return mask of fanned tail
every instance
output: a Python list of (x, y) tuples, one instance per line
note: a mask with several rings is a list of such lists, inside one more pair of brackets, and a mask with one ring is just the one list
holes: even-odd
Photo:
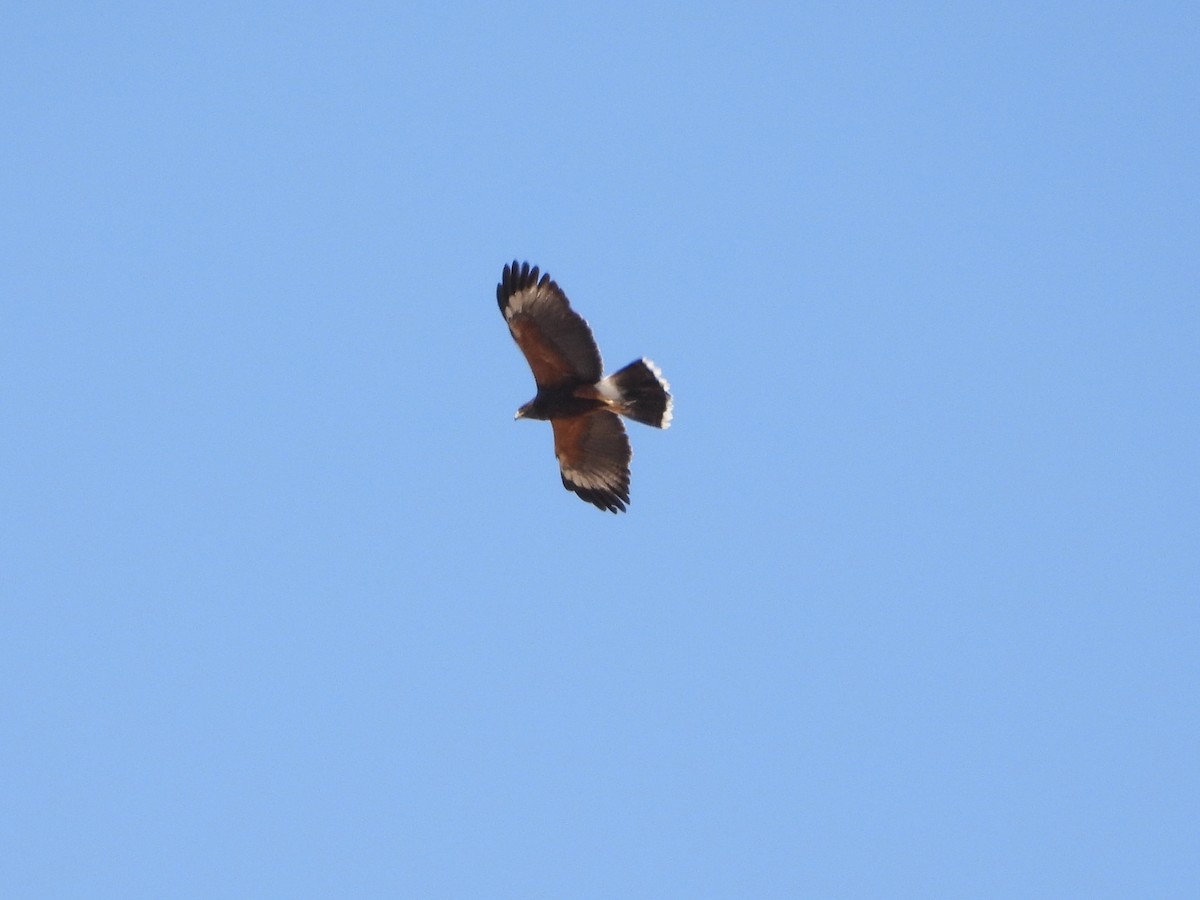
[(601, 394), (612, 399), (617, 412), (636, 421), (658, 428), (668, 428), (673, 415), (673, 399), (670, 393), (670, 386), (653, 362), (643, 358), (632, 363), (604, 379), (598, 386)]

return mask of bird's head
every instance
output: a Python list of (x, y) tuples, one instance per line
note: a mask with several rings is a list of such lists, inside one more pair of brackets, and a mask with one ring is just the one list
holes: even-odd
[(525, 418), (530, 414), (533, 406), (533, 401), (530, 401), (521, 406), (516, 412), (514, 416), (514, 420)]

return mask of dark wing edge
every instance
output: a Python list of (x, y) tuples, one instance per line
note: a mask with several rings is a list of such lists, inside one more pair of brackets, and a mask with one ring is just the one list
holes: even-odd
[(604, 511), (624, 512), (630, 500), (630, 465), (632, 450), (624, 427), (618, 415), (604, 410), (584, 416), (552, 420), (556, 455), (559, 461), (563, 485), (582, 499)]
[[(520, 263), (515, 259), (511, 265), (505, 264), (503, 268), (501, 281), (497, 284), (497, 299), (500, 310), (504, 315), (509, 300), (512, 296), (521, 291), (536, 286), (539, 282), (539, 268), (535, 266), (531, 267), (528, 262)], [(553, 283), (547, 274), (543, 280)]]
[(514, 260), (511, 265), (505, 265), (497, 290), (498, 305), (516, 342), (526, 358), (540, 387), (572, 380), (590, 383), (598, 381), (602, 374), (602, 361), (598, 346), (586, 321), (572, 309), (564, 293), (548, 274), (540, 274), (538, 267)]

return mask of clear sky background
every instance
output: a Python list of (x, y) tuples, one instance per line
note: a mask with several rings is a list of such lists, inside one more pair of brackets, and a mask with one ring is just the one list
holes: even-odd
[[(5, 4), (0, 17), (0, 522), (0, 894), (7, 896), (833, 897), (1196, 896), (1200, 865), (1200, 22), (1194, 3), (846, 4), (239, 4)], [(494, 303), (501, 265), (517, 257), (550, 271), (593, 327), (610, 370), (648, 354), (675, 386), (676, 423), (664, 433), (637, 425), (630, 513), (603, 514), (561, 489), (548, 425), (511, 419), (534, 385)]]

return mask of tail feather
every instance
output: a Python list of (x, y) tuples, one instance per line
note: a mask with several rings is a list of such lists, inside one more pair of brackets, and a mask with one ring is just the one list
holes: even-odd
[(618, 412), (638, 422), (665, 429), (669, 427), (673, 414), (673, 399), (670, 393), (670, 386), (654, 363), (647, 359), (640, 359), (605, 378), (599, 385), (602, 394), (613, 396)]

